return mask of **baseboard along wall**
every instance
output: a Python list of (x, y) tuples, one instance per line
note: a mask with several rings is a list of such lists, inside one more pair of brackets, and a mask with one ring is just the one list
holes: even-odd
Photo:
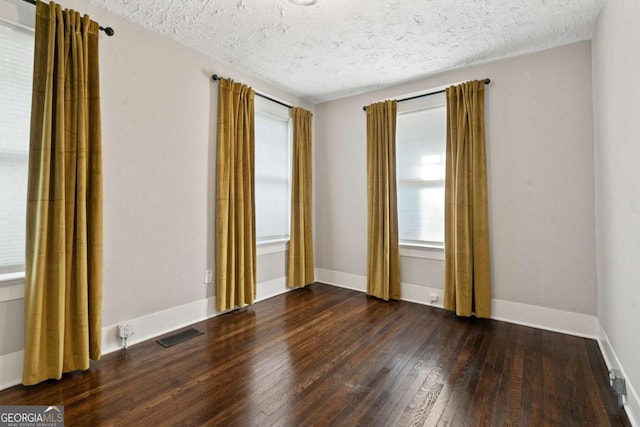
[[(118, 337), (118, 325), (124, 323), (133, 325), (134, 334), (128, 340), (127, 345), (133, 345), (165, 334), (221, 314), (216, 309), (216, 297), (207, 298), (132, 319), (126, 319), (116, 324), (104, 326), (102, 330), (102, 356), (124, 348), (124, 341)], [(22, 375), (24, 351), (20, 350), (6, 355), (0, 355), (0, 390), (20, 384)], [(273, 297), (288, 291), (285, 276), (257, 284), (256, 302)]]
[[(628, 378), (605, 332), (599, 324), (597, 318), (593, 316), (502, 300), (494, 299), (492, 303), (493, 319), (597, 340), (608, 368), (619, 370), (625, 378)], [(105, 355), (123, 348), (125, 342), (117, 336), (117, 324), (126, 323), (132, 324), (135, 334), (127, 340), (130, 346), (165, 334), (221, 314), (215, 309), (215, 296), (197, 301), (103, 327), (102, 332), (102, 353)], [(0, 390), (20, 384), (23, 365), (24, 350), (0, 356)], [(407, 283), (401, 283), (402, 300), (435, 307), (442, 308), (443, 290)], [(357, 275), (324, 269), (316, 269), (316, 281), (361, 292), (366, 292), (366, 276)], [(258, 284), (256, 302), (264, 300), (287, 292), (285, 276)], [(627, 401), (624, 407), (633, 426), (639, 426), (640, 414), (640, 400), (634, 386), (627, 380)]]
[(629, 381), (629, 377), (626, 372), (616, 353), (613, 348), (605, 331), (598, 321), (598, 343), (606, 365), (609, 370), (614, 369), (620, 372), (621, 376), (625, 379), (626, 389), (626, 398), (624, 403), (624, 407), (632, 426), (640, 427), (640, 398), (633, 384)]
[[(492, 299), (492, 319), (573, 335), (593, 339), (597, 339), (596, 316), (587, 315), (497, 299)], [(407, 283), (401, 283), (401, 300), (442, 308), (443, 290)], [(357, 275), (322, 269), (316, 269), (316, 277), (317, 281), (366, 293), (366, 276)], [(431, 302), (432, 296), (437, 296), (437, 302)]]

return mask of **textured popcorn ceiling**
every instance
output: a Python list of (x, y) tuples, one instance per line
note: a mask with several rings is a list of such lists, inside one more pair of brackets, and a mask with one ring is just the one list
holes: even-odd
[(169, 37), (287, 91), (316, 103), (436, 73), (443, 70), (548, 48), (591, 38), (596, 18), (605, 0), (320, 0), (316, 6), (296, 6), (285, 0), (88, 0), (95, 4)]

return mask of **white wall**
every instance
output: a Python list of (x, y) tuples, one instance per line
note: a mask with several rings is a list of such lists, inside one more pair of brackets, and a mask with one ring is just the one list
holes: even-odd
[[(541, 52), (452, 71), (390, 88), (317, 105), (316, 123), (317, 135), (315, 164), (316, 194), (316, 266), (334, 278), (343, 273), (360, 277), (366, 276), (367, 236), (366, 145), (366, 117), (362, 107), (376, 101), (400, 97), (419, 91), (425, 92), (465, 80), (492, 78), (485, 94), (492, 263), (494, 298), (591, 316), (596, 314), (595, 239), (594, 230), (592, 116), (590, 46), (588, 41)], [(415, 285), (438, 289), (443, 287), (443, 261), (401, 257), (401, 281)]]
[[(248, 84), (261, 92), (313, 111), (313, 106), (215, 60), (108, 12), (79, 0), (67, 0), (63, 6), (87, 13), (103, 26), (112, 26), (116, 33), (114, 37), (100, 36), (104, 182), (104, 280), (103, 325), (108, 326), (209, 299), (214, 295), (214, 286), (204, 284), (205, 269), (214, 269), (215, 159), (218, 84), (211, 81), (210, 76), (214, 73)], [(6, 318), (21, 310), (22, 299), (0, 303), (1, 338), (0, 351), (13, 352), (22, 344), (23, 327), (21, 318), (14, 323), (7, 322)], [(258, 256), (258, 279), (266, 282), (284, 278), (285, 257), (282, 252)], [(0, 16), (13, 20), (17, 18), (21, 9), (35, 14), (35, 8), (18, 0), (0, 0)], [(145, 330), (138, 330), (135, 337), (145, 336)], [(265, 295), (258, 284), (258, 293)]]
[(606, 3), (599, 19), (593, 40), (593, 72), (595, 163), (596, 188), (595, 192), (597, 243), (598, 317), (603, 333), (601, 339), (605, 356), (612, 367), (625, 370), (630, 397), (629, 414), (635, 419), (636, 425), (640, 425), (640, 401), (637, 393), (640, 389), (640, 202), (640, 142), (640, 81), (637, 74), (640, 69), (640, 33), (636, 21), (640, 14), (640, 3), (634, 0), (615, 0)]

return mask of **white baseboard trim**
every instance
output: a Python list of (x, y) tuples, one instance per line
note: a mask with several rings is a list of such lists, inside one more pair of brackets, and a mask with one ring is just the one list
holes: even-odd
[[(439, 308), (443, 308), (443, 299), (444, 295), (442, 289), (433, 288), (407, 283), (401, 283), (401, 299), (404, 301), (413, 302), (418, 304), (431, 306)], [(435, 301), (431, 302), (431, 297), (435, 297)]]
[(130, 346), (153, 338), (195, 323), (202, 321), (219, 314), (215, 308), (216, 302), (215, 296), (145, 315), (137, 318), (124, 320), (115, 324), (102, 327), (102, 356), (118, 350), (124, 347), (124, 341), (117, 336), (118, 324), (127, 323), (133, 326), (134, 334), (127, 341), (127, 345)]
[[(118, 323), (102, 327), (102, 356), (123, 349), (124, 341), (117, 336), (117, 329), (119, 324), (126, 323), (133, 325), (134, 335), (129, 338), (126, 345), (131, 346), (221, 314), (216, 309), (216, 297), (207, 298), (153, 313), (136, 318), (124, 320)], [(0, 390), (20, 384), (22, 375), (23, 365), (24, 349), (16, 352), (0, 356)], [(257, 289), (256, 302), (262, 301), (289, 291), (286, 287), (286, 278), (282, 277), (270, 281), (259, 283)]]
[(315, 271), (315, 281), (361, 292), (366, 292), (367, 287), (366, 276), (358, 275), (331, 270), (316, 268)]
[[(594, 316), (568, 312), (496, 299), (493, 303), (493, 319), (574, 335), (592, 338), (597, 337), (605, 362), (610, 369), (618, 369), (627, 378), (628, 400), (625, 408), (633, 425), (637, 425), (640, 418), (640, 401), (605, 333)], [(136, 333), (127, 344), (132, 345), (220, 314), (215, 308), (215, 297), (212, 297), (126, 321), (134, 326)], [(23, 365), (24, 351), (20, 351), (0, 356), (0, 390), (20, 384)], [(366, 292), (366, 277), (324, 269), (316, 269), (317, 281), (362, 292)], [(404, 283), (401, 288), (402, 300), (438, 307), (442, 307), (443, 290)], [(278, 278), (258, 285), (256, 302), (264, 300), (288, 291), (285, 278)], [(123, 343), (117, 336), (117, 324), (103, 327), (102, 349), (104, 355), (122, 349)], [(429, 303), (430, 295), (438, 295), (437, 303)]]
[[(492, 306), (493, 319), (526, 326), (583, 337), (595, 339), (597, 335), (596, 320), (595, 316), (553, 309), (496, 299), (492, 299)], [(442, 308), (443, 296), (443, 289), (431, 288), (413, 284), (401, 283), (401, 299), (403, 300)], [(362, 292), (366, 292), (366, 276), (357, 275), (319, 268), (316, 271), (316, 281)], [(431, 295), (435, 295), (439, 298), (435, 304), (429, 302)]]
[(24, 278), (18, 278), (18, 279), (7, 281), (0, 281), (0, 303), (14, 300), (23, 299), (25, 291)]
[(276, 296), (282, 294), (291, 290), (286, 287), (286, 277), (281, 277), (276, 279), (261, 283), (256, 286), (257, 290), (255, 302), (259, 302)]
[[(117, 336), (118, 324), (127, 323), (133, 325), (134, 335), (128, 339), (127, 345), (133, 345), (210, 318), (220, 314), (216, 308), (216, 296), (178, 306), (133, 319), (125, 320), (116, 324), (103, 327), (102, 332), (102, 354), (104, 355), (120, 349), (124, 346), (123, 340)], [(256, 285), (256, 302), (262, 301), (288, 291), (285, 276)]]
[(597, 338), (597, 318), (593, 315), (571, 312), (497, 299), (492, 299), (492, 319), (503, 321), (507, 322), (570, 335), (593, 339)]
[(606, 365), (609, 370), (614, 369), (618, 370), (621, 373), (625, 380), (627, 394), (624, 407), (632, 426), (636, 427), (640, 427), (640, 398), (623, 367), (617, 355), (612, 346), (607, 334), (598, 321), (598, 343)]
[(15, 352), (3, 355), (0, 355), (0, 390), (2, 390), (17, 385), (21, 383), (22, 377), (24, 354), (24, 350), (20, 350)]
[[(318, 268), (315, 272), (316, 281), (344, 288), (361, 292), (366, 292), (367, 287), (366, 276), (359, 275)], [(401, 283), (401, 299), (405, 301), (442, 308), (443, 294), (443, 290), (441, 289), (427, 287), (406, 283)], [(437, 296), (435, 303), (429, 303), (431, 295)]]

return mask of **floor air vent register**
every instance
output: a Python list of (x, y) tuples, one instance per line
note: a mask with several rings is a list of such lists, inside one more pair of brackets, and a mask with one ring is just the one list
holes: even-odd
[(183, 342), (200, 335), (205, 333), (192, 328), (180, 332), (169, 336), (162, 339), (156, 341), (157, 343), (166, 348), (170, 347)]

